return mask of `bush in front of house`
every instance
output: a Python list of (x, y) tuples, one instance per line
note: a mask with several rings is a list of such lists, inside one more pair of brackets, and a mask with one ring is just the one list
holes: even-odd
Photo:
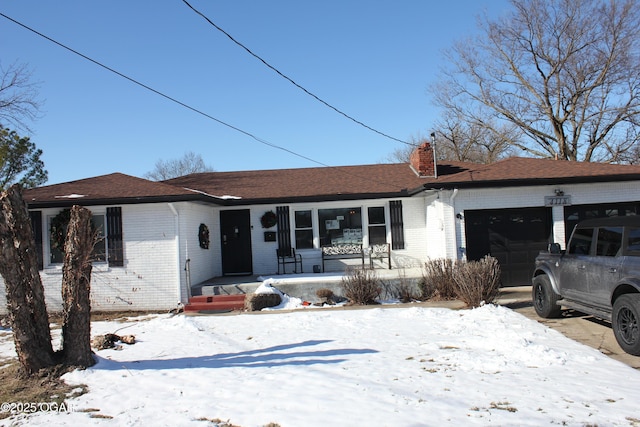
[(407, 278), (405, 270), (401, 268), (397, 270), (398, 272), (398, 278), (394, 280), (384, 281), (381, 282), (383, 288), (382, 293), (384, 299), (398, 300), (402, 303), (409, 303), (413, 301), (420, 300), (422, 293), (412, 282), (409, 278)]
[(423, 267), (423, 273), (421, 281), (418, 285), (421, 295), (421, 299), (428, 300), (426, 299), (452, 300), (457, 298), (456, 286), (453, 274), (456, 267), (459, 262), (454, 260), (441, 258), (442, 259), (431, 259), (426, 262)]
[(478, 261), (460, 262), (453, 270), (453, 275), (455, 291), (457, 298), (464, 302), (469, 307), (478, 307), (483, 304), (494, 303), (499, 293), (500, 281), (500, 267), (496, 258), (486, 256)]
[(282, 298), (279, 294), (275, 293), (255, 293), (248, 296), (245, 301), (245, 309), (248, 311), (259, 311), (265, 308), (275, 307), (281, 304)]
[(348, 299), (350, 304), (360, 305), (377, 304), (376, 299), (380, 296), (382, 289), (382, 285), (375, 271), (371, 269), (357, 268), (347, 268), (346, 275), (342, 278), (341, 285), (344, 295)]

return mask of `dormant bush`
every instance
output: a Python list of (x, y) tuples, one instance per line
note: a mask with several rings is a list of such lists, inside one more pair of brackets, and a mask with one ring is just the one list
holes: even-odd
[(482, 260), (459, 263), (453, 270), (453, 275), (455, 290), (458, 299), (464, 302), (468, 307), (477, 307), (483, 304), (489, 304), (494, 302), (498, 295), (500, 283), (500, 269), (498, 261), (494, 258), (486, 255)]
[(350, 303), (362, 305), (373, 304), (377, 303), (376, 299), (380, 296), (382, 289), (382, 285), (375, 271), (370, 269), (354, 268), (347, 268), (346, 274), (342, 279), (341, 285), (345, 297), (349, 299)]
[(421, 281), (418, 286), (420, 290), (422, 299), (430, 299), (451, 300), (457, 298), (455, 283), (453, 276), (453, 272), (458, 262), (450, 259), (431, 259), (424, 263), (423, 272), (423, 276)]

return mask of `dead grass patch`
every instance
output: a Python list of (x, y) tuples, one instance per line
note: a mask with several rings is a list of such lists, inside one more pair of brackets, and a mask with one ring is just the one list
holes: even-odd
[[(70, 385), (61, 380), (59, 377), (67, 371), (60, 368), (56, 368), (44, 371), (33, 377), (25, 377), (20, 373), (19, 364), (16, 360), (8, 361), (8, 365), (0, 370), (0, 402), (15, 403), (31, 403), (56, 404), (59, 408), (67, 399), (79, 396), (87, 392), (87, 387), (84, 385)], [(12, 413), (0, 412), (0, 419), (9, 417)]]

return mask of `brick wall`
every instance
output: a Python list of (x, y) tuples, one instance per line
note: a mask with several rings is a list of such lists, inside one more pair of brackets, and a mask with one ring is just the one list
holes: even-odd
[(434, 155), (431, 143), (425, 142), (413, 151), (410, 157), (410, 163), (413, 169), (417, 172), (419, 176), (435, 176), (435, 170)]
[[(94, 263), (91, 284), (91, 295), (92, 311), (137, 310), (167, 310), (175, 307), (179, 300), (179, 284), (176, 241), (176, 226), (175, 217), (166, 204), (149, 204), (145, 205), (122, 205), (124, 260), (124, 267), (110, 267), (105, 263)], [(41, 273), (47, 307), (51, 311), (60, 311), (62, 307), (61, 295), (62, 265), (47, 265), (48, 250), (44, 250), (45, 268)], [(44, 235), (48, 237), (47, 219), (56, 215), (58, 210), (43, 210)], [(6, 314), (6, 294), (0, 291), (0, 314)], [(104, 212), (106, 207), (89, 207), (95, 214)], [(0, 285), (4, 289), (4, 283), (0, 279)]]

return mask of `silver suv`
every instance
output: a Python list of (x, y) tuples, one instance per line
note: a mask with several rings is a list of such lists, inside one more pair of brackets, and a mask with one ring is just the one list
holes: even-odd
[(533, 305), (538, 315), (545, 318), (560, 317), (562, 306), (580, 311), (611, 322), (614, 334), (618, 343), (625, 352), (640, 356), (640, 216), (623, 216), (583, 221), (576, 226), (567, 245), (567, 251), (561, 251), (559, 244), (554, 243), (549, 246), (549, 251), (540, 253), (536, 259), (532, 291)]

